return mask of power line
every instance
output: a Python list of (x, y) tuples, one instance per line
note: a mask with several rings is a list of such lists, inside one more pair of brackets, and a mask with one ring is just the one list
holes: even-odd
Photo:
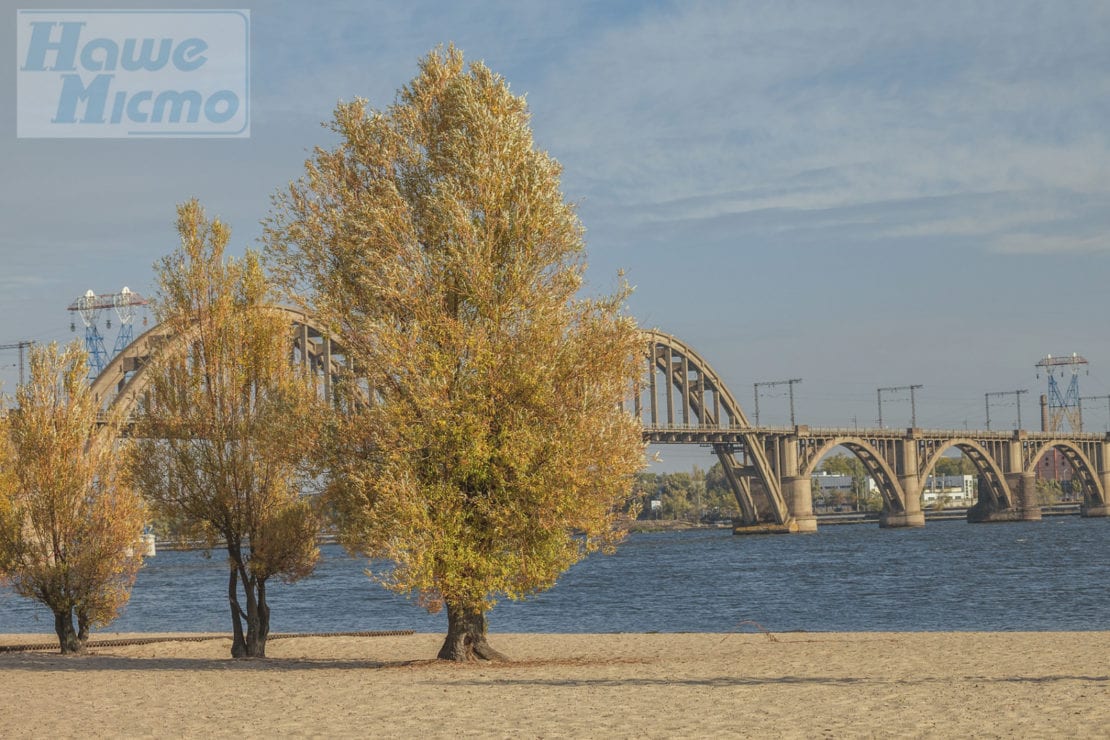
[(22, 386), (25, 381), (25, 371), (24, 352), (36, 343), (31, 340), (21, 340), (14, 343), (4, 344), (0, 345), (0, 350), (18, 349), (19, 355), (19, 382)]
[(1017, 429), (1022, 429), (1021, 414), (1020, 396), (1028, 392), (1027, 388), (1013, 391), (991, 392), (985, 393), (986, 419), (986, 426), (987, 430), (991, 430), (991, 419), (990, 415), (991, 401), (991, 397), (1002, 397), (1012, 395), (1015, 397), (1017, 409)]
[[(1078, 398), (1080, 423), (1082, 424), (1082, 402), (1085, 400), (1107, 400), (1108, 404), (1108, 412), (1110, 412), (1110, 395), (1101, 395), (1099, 396), (1092, 396), (1082, 397)], [(1110, 429), (1109, 425), (1107, 429)]]
[(754, 416), (756, 426), (759, 426), (759, 419), (760, 413), (759, 408), (760, 388), (763, 387), (771, 388), (783, 385), (788, 385), (789, 391), (790, 417), (790, 423), (792, 427), (796, 425), (795, 420), (794, 385), (802, 382), (802, 378), (795, 378), (786, 380), (770, 381), (757, 382), (753, 384), (754, 400)]
[(909, 391), (911, 406), (911, 428), (916, 428), (916, 408), (914, 391), (924, 386), (920, 384), (892, 387), (886, 387), (877, 389), (878, 406), (878, 425), (880, 429), (883, 428), (883, 418), (882, 411), (883, 393), (888, 392)]

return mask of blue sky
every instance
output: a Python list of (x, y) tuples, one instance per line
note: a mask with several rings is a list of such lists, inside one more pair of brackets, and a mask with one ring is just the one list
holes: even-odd
[[(798, 421), (818, 425), (873, 424), (876, 387), (920, 383), (917, 406), (920, 427), (982, 427), (984, 392), (1029, 387), (1022, 418), (1035, 419), (1034, 401), (1045, 386), (1032, 367), (1043, 354), (1082, 353), (1092, 362), (1080, 385), (1084, 396), (1110, 393), (1106, 282), (1110, 274), (1110, 9), (1106, 2), (733, 2), (391, 3), (203, 2), (195, 7), (249, 7), (252, 12), (252, 137), (245, 140), (20, 140), (15, 137), (15, 74), (0, 75), (0, 148), (0, 310), (5, 318), (0, 341), (70, 339), (68, 303), (86, 290), (151, 289), (151, 263), (174, 247), (174, 205), (194, 195), (233, 226), (236, 252), (254, 243), (272, 192), (300, 174), (309, 148), (332, 143), (321, 125), (338, 100), (365, 96), (375, 108), (387, 106), (432, 46), (451, 41), (507, 78), (515, 92), (528, 95), (537, 142), (564, 164), (564, 188), (587, 228), (590, 290), (608, 290), (622, 267), (636, 288), (630, 307), (641, 323), (679, 335), (708, 358), (742, 402), (751, 406), (752, 382), (797, 377)], [(760, 399), (765, 423), (787, 421), (786, 397)], [(663, 449), (670, 466), (712, 461), (696, 449)], [(892, 399), (883, 416), (891, 425), (909, 425), (909, 403)], [(0, 352), (0, 378), (12, 389), (15, 354)], [(1105, 402), (1088, 411), (1089, 428), (1110, 427)], [(0, 59), (14, 60), (14, 31), (0, 35)], [(1013, 425), (1013, 407), (991, 407), (995, 425)], [(154, 4), (111, 3), (115, 7), (158, 7)]]

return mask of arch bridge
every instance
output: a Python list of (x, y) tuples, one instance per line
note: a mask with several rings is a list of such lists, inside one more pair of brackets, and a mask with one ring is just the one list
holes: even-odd
[(971, 460), (980, 478), (978, 502), (967, 514), (970, 522), (1040, 520), (1035, 473), (1041, 459), (1055, 449), (1063, 453), (1084, 496), (1081, 511), (1085, 516), (1107, 516), (1106, 496), (1110, 486), (1110, 435), (1042, 433), (1016, 430), (1010, 432), (961, 430), (812, 428), (805, 425), (786, 428), (753, 427), (717, 373), (695, 350), (671, 334), (645, 331), (646, 375), (632, 393), (631, 411), (643, 421), (645, 441), (658, 444), (696, 444), (713, 448), (741, 510), (735, 532), (800, 532), (816, 530), (811, 479), (823, 456), (839, 446), (855, 454), (876, 484), (884, 502), (879, 525), (886, 527), (924, 526), (921, 495), (928, 477), (943, 454), (957, 448)]
[[(117, 409), (125, 416), (129, 415), (148, 388), (150, 379), (147, 372), (153, 358), (160, 353), (183, 351), (189, 342), (186, 338), (175, 336), (163, 325), (156, 325), (147, 331), (120, 352), (92, 382), (91, 387), (94, 396), (104, 409)], [(313, 316), (295, 309), (277, 307), (291, 325), (291, 358), (319, 378), (325, 397), (330, 397), (333, 383), (343, 369), (349, 367), (349, 359), (341, 341), (331, 338)]]
[[(841, 446), (858, 457), (882, 494), (881, 527), (923, 526), (925, 520), (919, 499), (927, 477), (944, 452), (956, 448), (969, 457), (980, 476), (979, 501), (967, 514), (971, 521), (1039, 520), (1034, 476), (1038, 462), (1052, 450), (1059, 450), (1069, 462), (1085, 498), (1081, 510), (1085, 516), (1107, 516), (1106, 496), (1110, 489), (1110, 435), (1014, 432), (924, 430), (754, 427), (720, 377), (696, 351), (676, 337), (657, 331), (644, 331), (646, 372), (631, 395), (629, 410), (643, 421), (645, 442), (660, 444), (696, 444), (713, 448), (741, 510), (736, 532), (803, 532), (817, 529), (810, 480), (823, 456)], [(92, 391), (101, 404), (128, 414), (147, 389), (150, 360), (159, 352), (183, 350), (189, 341), (156, 325), (121, 351), (92, 383)], [(330, 397), (333, 383), (351, 363), (341, 338), (331, 337), (314, 317), (296, 309), (281, 308), (291, 327), (291, 358), (319, 377), (323, 394)]]

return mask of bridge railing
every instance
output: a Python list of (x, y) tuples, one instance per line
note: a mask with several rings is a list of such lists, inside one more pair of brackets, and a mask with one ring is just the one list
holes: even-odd
[(737, 424), (727, 425), (689, 423), (685, 424), (677, 423), (673, 424), (644, 424), (642, 428), (646, 431), (676, 432), (680, 431), (685, 432), (710, 431), (723, 432), (762, 432), (777, 431), (785, 433), (791, 432), (791, 428), (785, 427), (780, 429), (765, 427), (754, 427)]
[[(693, 423), (677, 424), (644, 424), (644, 432), (726, 432), (786, 435), (798, 433), (811, 437), (869, 437), (902, 438), (907, 436), (909, 429), (900, 427), (866, 428), (857, 427), (769, 426), (720, 425)], [(932, 429), (914, 428), (911, 434), (917, 438), (988, 438), (998, 440), (1010, 440), (1017, 435), (1030, 440), (1066, 439), (1076, 441), (1099, 441), (1110, 440), (1110, 433), (1100, 432), (1046, 432), (1027, 430), (1004, 430)]]

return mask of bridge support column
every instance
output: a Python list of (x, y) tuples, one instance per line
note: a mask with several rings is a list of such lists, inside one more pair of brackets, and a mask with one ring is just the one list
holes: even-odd
[(981, 492), (979, 502), (968, 511), (968, 521), (974, 523), (1004, 522), (1013, 521), (1038, 521), (1042, 518), (1040, 508), (1037, 504), (1035, 473), (1007, 472), (1005, 475), (1007, 486), (1013, 499), (1013, 506), (1009, 508), (993, 508)]
[(901, 512), (883, 511), (880, 516), (880, 527), (887, 528), (918, 527), (925, 527), (925, 517), (921, 507), (921, 490), (916, 474), (899, 475), (899, 481), (904, 497), (905, 510)]
[[(896, 457), (897, 485), (901, 492), (902, 509), (898, 511), (886, 509), (880, 514), (880, 528), (920, 527), (925, 525), (924, 513), (921, 508), (921, 487), (918, 475), (918, 461), (917, 440), (919, 433), (916, 429), (908, 429), (906, 435), (897, 445)], [(891, 500), (897, 500), (896, 495), (890, 495)], [(896, 494), (900, 491), (895, 491), (891, 494)]]
[[(1106, 505), (1107, 497), (1110, 496), (1110, 471), (1099, 471), (1099, 480), (1102, 490), (1102, 503), (1097, 502), (1091, 503), (1092, 497), (1088, 494), (1087, 499), (1081, 506), (1081, 516), (1086, 517), (1105, 517), (1110, 516), (1110, 506)], [(1106, 443), (1103, 443), (1103, 460), (1107, 459)]]
[(1020, 476), (1019, 515), (1018, 519), (1024, 521), (1040, 521), (1042, 517), (1041, 509), (1037, 499), (1036, 482), (1035, 472), (1022, 472)]
[(813, 511), (812, 480), (799, 472), (798, 447), (798, 435), (794, 434), (785, 439), (777, 447), (778, 465), (776, 466), (781, 484), (781, 488), (792, 518), (791, 531), (802, 533), (817, 531), (817, 520)]
[(796, 529), (791, 530), (801, 533), (817, 532), (817, 520), (813, 511), (812, 482), (807, 476), (795, 476), (783, 479), (783, 488), (790, 506), (791, 512)]

